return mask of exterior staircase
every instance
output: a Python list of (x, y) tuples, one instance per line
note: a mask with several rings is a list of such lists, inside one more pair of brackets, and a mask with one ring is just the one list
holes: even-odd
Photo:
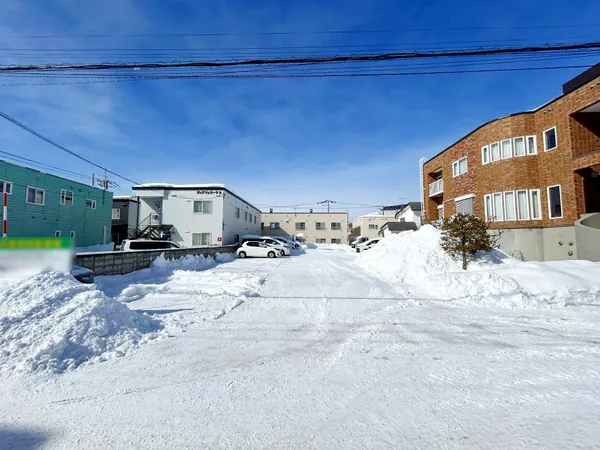
[(135, 239), (154, 239), (159, 240), (163, 238), (163, 234), (168, 234), (172, 232), (173, 228), (173, 224), (166, 224), (162, 223), (162, 214), (152, 213), (139, 223)]

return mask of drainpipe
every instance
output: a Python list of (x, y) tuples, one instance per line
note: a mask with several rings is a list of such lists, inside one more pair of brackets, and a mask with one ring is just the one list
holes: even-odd
[(4, 191), (3, 198), (3, 237), (7, 237), (7, 215), (8, 197), (8, 193)]

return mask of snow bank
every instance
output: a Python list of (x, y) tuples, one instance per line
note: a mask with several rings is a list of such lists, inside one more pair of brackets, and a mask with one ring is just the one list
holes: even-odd
[(141, 343), (156, 336), (153, 332), (160, 328), (160, 322), (133, 311), (90, 286), (79, 283), (69, 275), (52, 272), (44, 272), (6, 287), (0, 293), (0, 373), (23, 372), (51, 372), (58, 373), (75, 368), (81, 364), (123, 355)]
[(354, 252), (354, 251), (349, 245), (339, 244), (315, 244), (317, 249), (317, 250), (324, 251), (337, 251)]
[(371, 249), (360, 254), (354, 262), (359, 266), (393, 283), (407, 283), (412, 294), (422, 300), (446, 301), (461, 305), (474, 305), (504, 308), (533, 308), (581, 305), (600, 305), (600, 264), (586, 261), (522, 262), (513, 259), (498, 251), (480, 255), (469, 265), (469, 271), (462, 271), (460, 263), (443, 251), (440, 245), (440, 231), (427, 225), (416, 231), (404, 232), (384, 239)]

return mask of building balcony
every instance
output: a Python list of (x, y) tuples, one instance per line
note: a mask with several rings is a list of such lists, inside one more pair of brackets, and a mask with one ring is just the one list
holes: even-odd
[(439, 179), (429, 184), (429, 197), (434, 197), (441, 196), (443, 193), (443, 179)]

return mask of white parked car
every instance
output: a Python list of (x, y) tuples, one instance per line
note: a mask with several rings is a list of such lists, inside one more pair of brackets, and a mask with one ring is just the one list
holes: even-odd
[(262, 257), (275, 258), (281, 255), (280, 250), (268, 244), (262, 242), (256, 241), (248, 241), (243, 243), (241, 247), (237, 249), (237, 254), (239, 258), (254, 257)]
[(175, 242), (162, 240), (140, 239), (131, 240), (127, 239), (122, 241), (121, 250), (124, 251), (149, 250), (174, 249), (182, 248), (180, 245), (175, 243)]
[(368, 241), (370, 239), (367, 237), (359, 236), (351, 243), (351, 247), (354, 248), (355, 248), (359, 245), (364, 243)]
[(381, 239), (379, 238), (374, 238), (376, 239), (371, 239), (356, 246), (356, 250), (357, 252), (361, 252), (369, 249), (374, 245), (378, 243)]

